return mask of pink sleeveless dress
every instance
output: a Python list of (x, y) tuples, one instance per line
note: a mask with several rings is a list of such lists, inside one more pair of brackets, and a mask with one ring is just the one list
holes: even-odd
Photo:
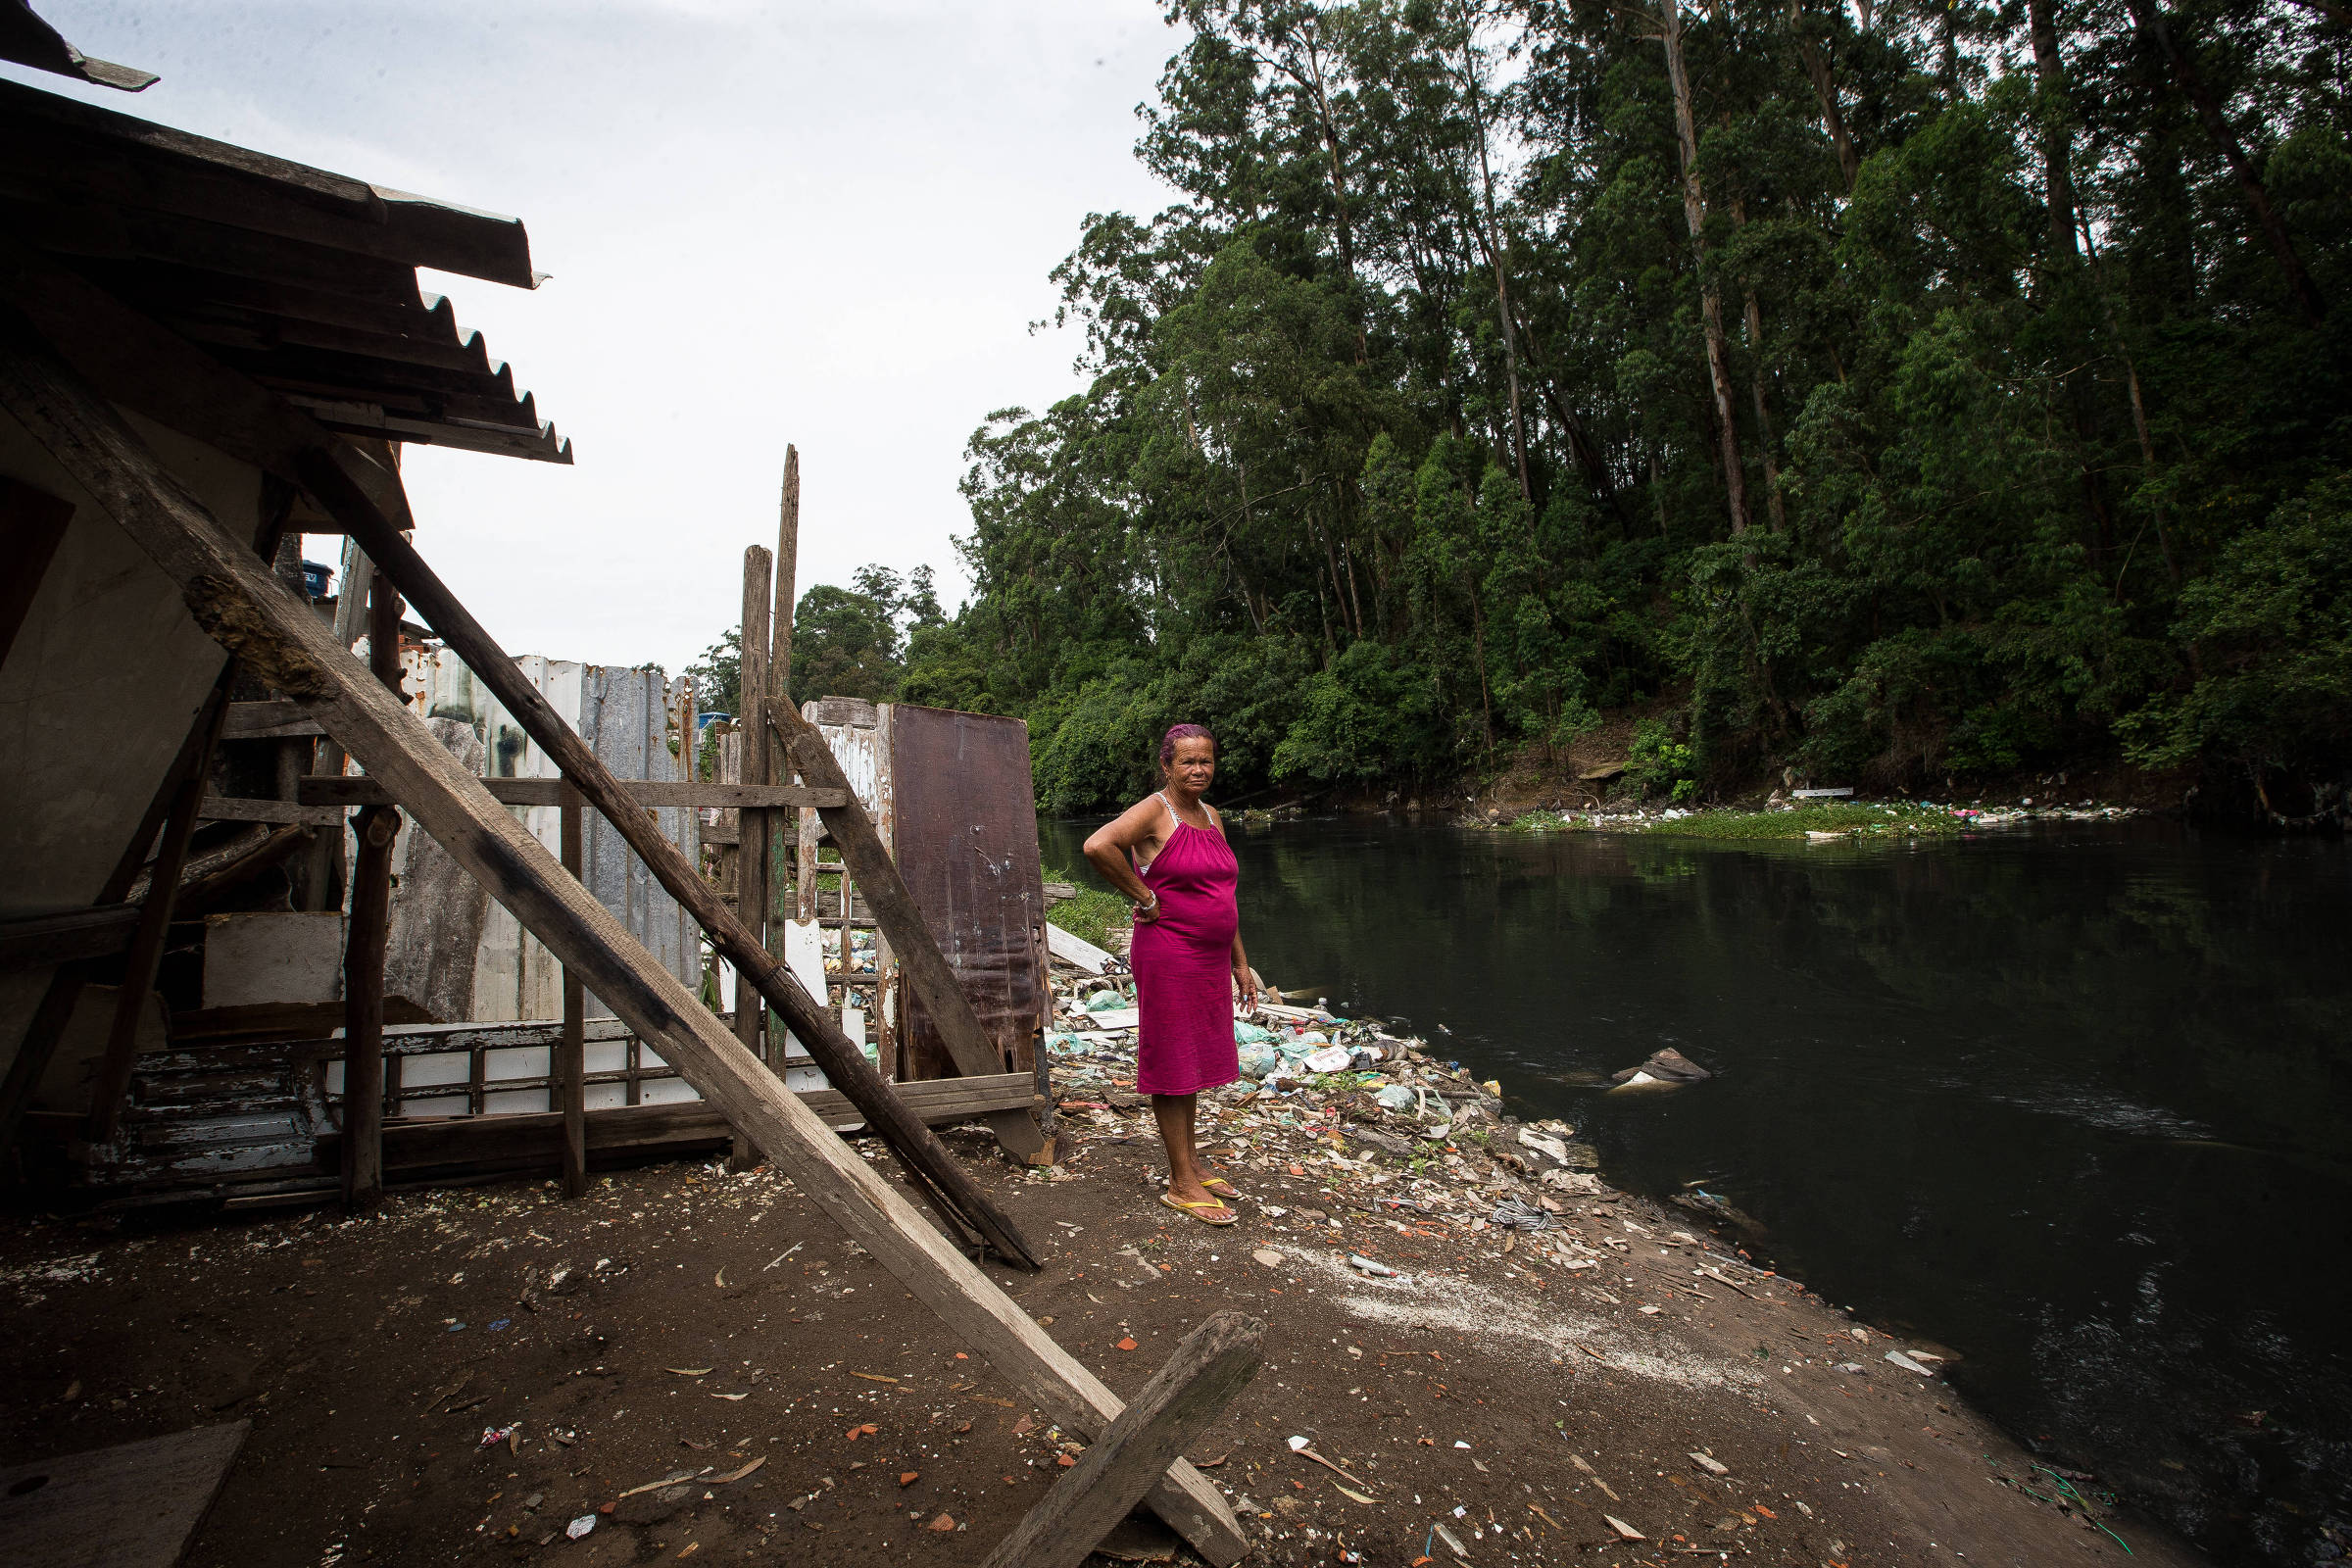
[(1232, 1005), (1232, 946), (1238, 926), (1238, 861), (1222, 833), (1192, 826), (1180, 820), (1141, 878), (1160, 902), (1158, 919), (1136, 926), (1130, 956), (1136, 978), (1140, 1011), (1137, 1090), (1144, 1094), (1181, 1096), (1233, 1082), (1240, 1076)]

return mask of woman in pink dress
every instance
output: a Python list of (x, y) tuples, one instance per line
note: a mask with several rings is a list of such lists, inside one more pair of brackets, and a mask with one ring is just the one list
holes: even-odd
[(1151, 1096), (1169, 1163), (1169, 1182), (1159, 1201), (1209, 1225), (1231, 1225), (1238, 1216), (1225, 1200), (1238, 1195), (1222, 1173), (1207, 1164), (1194, 1144), (1198, 1094), (1239, 1079), (1233, 1000), (1237, 982), (1245, 1004), (1254, 1004), (1256, 988), (1240, 935), (1236, 895), (1238, 864), (1216, 812), (1201, 801), (1215, 771), (1215, 743), (1206, 728), (1187, 723), (1170, 728), (1158, 751), (1164, 786), (1093, 834), (1084, 846), (1087, 858), (1135, 906), (1132, 956), (1140, 1011), (1137, 1089)]

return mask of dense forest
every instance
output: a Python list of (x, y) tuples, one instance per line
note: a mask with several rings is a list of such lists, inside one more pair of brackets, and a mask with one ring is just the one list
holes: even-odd
[(1166, 17), (1184, 40), (1142, 117), (1138, 157), (1184, 199), (1155, 216), (1095, 215), (1053, 278), (1086, 344), (1087, 390), (1046, 411), (992, 414), (969, 445), (971, 604), (906, 626), (895, 678), (905, 700), (1025, 715), (1046, 804), (1075, 808), (1136, 790), (1161, 726), (1198, 718), (1224, 742), (1226, 797), (1270, 785), (1411, 788), (1549, 756), (1621, 711), (1702, 791), (1792, 767), (1816, 780), (1937, 788), (2046, 766), (2128, 762), (2286, 802), (2342, 773), (2352, 753), (2352, 483), (2344, 298), (2352, 289), (2352, 11), (2337, 0), (1715, 1), (1692, 11), (1672, 0), (1175, 0)]

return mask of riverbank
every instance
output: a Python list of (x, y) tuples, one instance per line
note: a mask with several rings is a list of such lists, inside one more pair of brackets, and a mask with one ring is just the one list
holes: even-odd
[[(2097, 1488), (2040, 1469), (1934, 1377), (1937, 1348), (1876, 1333), (1751, 1262), (1686, 1213), (1612, 1192), (1569, 1159), (1545, 1161), (1482, 1089), (1426, 1063), (1453, 1136), (1397, 1158), (1348, 1088), (1319, 1080), (1279, 1099), (1232, 1090), (1209, 1097), (1203, 1123), (1244, 1194), (1241, 1223), (1215, 1230), (1160, 1208), (1151, 1119), (1113, 1068), (1060, 1074), (1063, 1163), (1048, 1173), (1010, 1170), (974, 1135), (951, 1140), (1048, 1256), (1040, 1274), (989, 1271), (1116, 1390), (1138, 1389), (1189, 1326), (1227, 1306), (1266, 1319), (1267, 1367), (1193, 1450), (1258, 1534), (1260, 1562), (1657, 1564), (1699, 1556), (1787, 1564), (2122, 1561), (2119, 1534), (2141, 1563), (2197, 1560), (2095, 1501)], [(370, 1221), (313, 1214), (138, 1233), (33, 1220), (0, 1232), (0, 1281), (14, 1328), (0, 1355), (0, 1464), (245, 1418), (254, 1430), (189, 1562), (201, 1568), (461, 1560), (602, 1565), (774, 1555), (838, 1564), (977, 1561), (1077, 1450), (777, 1175), (674, 1163), (610, 1175), (572, 1204), (542, 1183), (398, 1196)], [(1491, 1215), (1508, 1198), (1549, 1216), (1541, 1232), (1505, 1230)], [(1144, 1560), (1185, 1559), (1170, 1538), (1141, 1530), (1130, 1547)]]
[(1465, 815), (1459, 826), (1526, 833), (1564, 832), (1634, 832), (1697, 839), (1854, 840), (1942, 838), (2040, 823), (2111, 823), (2143, 814), (2133, 807), (2084, 801), (2076, 805), (1987, 807), (1918, 802), (1775, 801), (1757, 808), (1690, 808), (1636, 804), (1580, 810), (1533, 809), (1511, 817)]

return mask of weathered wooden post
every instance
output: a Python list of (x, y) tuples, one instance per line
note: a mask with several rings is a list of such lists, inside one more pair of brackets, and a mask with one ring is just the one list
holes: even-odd
[[(563, 1177), (567, 1198), (582, 1197), (587, 1187), (584, 1097), (585, 1081), (584, 1048), (585, 995), (583, 982), (568, 964), (563, 970), (563, 1023), (555, 1076), (564, 1122)], [(560, 791), (560, 855), (563, 867), (577, 880), (583, 865), (583, 797), (567, 779)]]
[[(763, 740), (769, 638), (770, 555), (765, 548), (754, 544), (745, 551), (740, 632), (738, 723), (743, 726), (738, 782), (749, 785), (768, 784), (768, 748)], [(767, 811), (740, 807), (736, 915), (749, 936), (764, 948), (769, 861), (766, 850)], [(757, 1055), (772, 1059), (762, 1049), (762, 1024), (767, 1007), (738, 973), (735, 1035)]]
[(984, 1568), (1078, 1568), (1107, 1533), (1131, 1511), (1189, 1444), (1255, 1375), (1261, 1363), (1262, 1321), (1230, 1311), (1217, 1313), (1184, 1339), (1173, 1355), (989, 1557)]
[[(739, 723), (744, 725), (739, 753), (738, 783), (762, 786), (771, 781), (762, 720), (767, 708), (771, 561), (765, 548), (754, 544), (745, 550), (739, 645)], [(766, 932), (771, 863), (768, 843), (769, 811), (739, 807), (736, 914), (751, 940), (772, 953), (776, 945)], [(780, 1044), (765, 1041), (766, 1004), (739, 968), (736, 989), (735, 1034), (755, 1055), (774, 1066), (782, 1055)], [(758, 1151), (739, 1135), (732, 1142), (730, 1168), (746, 1171), (759, 1163)]]
[[(778, 540), (774, 564), (774, 591), (767, 685), (769, 706), (791, 706), (790, 685), (792, 643), (797, 604), (797, 554), (800, 514), (800, 478), (797, 447), (787, 446), (780, 503)], [(772, 867), (785, 841), (787, 824), (797, 824), (799, 811), (763, 813), (762, 853)], [(771, 870), (768, 905), (765, 913), (770, 934), (769, 951), (781, 957), (781, 944), (774, 935), (788, 918), (783, 893)], [(792, 776), (779, 749), (771, 751), (765, 723), (750, 733), (759, 738), (767, 760), (762, 782), (784, 782)], [(795, 855), (795, 891), (813, 874), (808, 866), (799, 864)], [(770, 1058), (780, 1064), (780, 1052)]]
[[(383, 1189), (382, 1133), (384, 1099), (383, 1004), (390, 908), (392, 853), (402, 816), (396, 806), (367, 806), (360, 810), (354, 824), (356, 838), (344, 969), (345, 1022), (342, 1168), (345, 1204), (352, 1212), (370, 1212), (380, 1203)], [(394, 586), (378, 573), (368, 584), (369, 670), (395, 696), (401, 692), (399, 630), (404, 606)]]

